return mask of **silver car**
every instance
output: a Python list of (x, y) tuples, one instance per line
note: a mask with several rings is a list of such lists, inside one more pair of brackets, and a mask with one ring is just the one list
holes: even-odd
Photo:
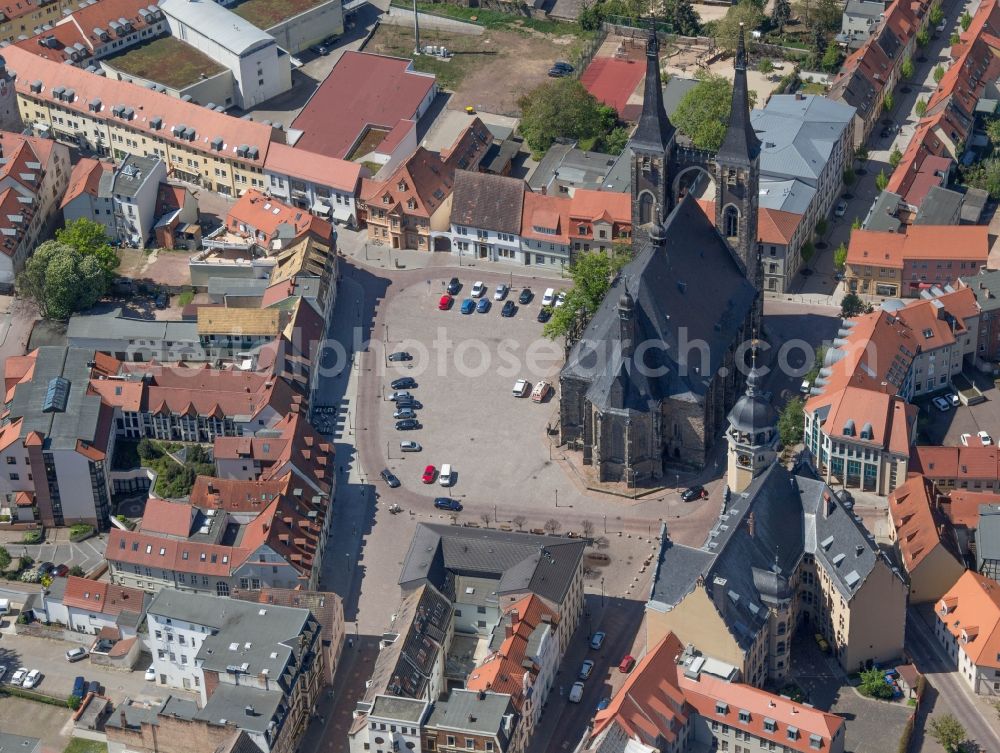
[(422, 451), (422, 446), (418, 442), (407, 440), (403, 440), (405, 441), (400, 441), (400, 450), (403, 452), (418, 452)]
[(411, 419), (416, 417), (415, 412), (411, 408), (405, 407), (396, 410), (393, 414), (393, 418), (398, 420), (401, 419)]

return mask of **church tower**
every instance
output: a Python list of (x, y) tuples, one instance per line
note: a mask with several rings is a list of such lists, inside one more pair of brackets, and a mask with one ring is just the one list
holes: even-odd
[(728, 446), (728, 485), (735, 494), (745, 490), (752, 480), (774, 463), (777, 453), (778, 434), (776, 426), (776, 413), (770, 403), (761, 392), (762, 377), (757, 367), (755, 351), (752, 368), (747, 378), (746, 392), (736, 403), (728, 416), (729, 426), (726, 435)]
[(633, 251), (637, 252), (646, 246), (651, 231), (671, 210), (671, 192), (669, 168), (675, 141), (675, 130), (666, 113), (663, 101), (659, 59), (659, 44), (654, 27), (650, 32), (646, 48), (646, 70), (644, 82), (643, 109), (635, 132), (630, 140), (631, 164)]
[(748, 278), (758, 291), (762, 291), (763, 277), (758, 246), (759, 161), (761, 144), (751, 125), (747, 79), (747, 57), (743, 27), (741, 23), (735, 60), (735, 76), (730, 116), (725, 137), (715, 159), (716, 209), (716, 226), (744, 262)]

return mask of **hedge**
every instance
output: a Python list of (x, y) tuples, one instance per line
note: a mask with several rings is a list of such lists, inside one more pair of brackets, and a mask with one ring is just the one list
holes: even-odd
[(6, 695), (18, 697), (63, 708), (67, 707), (67, 698), (58, 698), (35, 692), (14, 686), (8, 686), (0, 690), (0, 696)]

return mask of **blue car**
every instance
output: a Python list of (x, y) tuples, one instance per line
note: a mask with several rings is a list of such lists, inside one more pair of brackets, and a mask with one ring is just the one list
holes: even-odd
[(486, 298), (482, 298), (478, 301), (477, 308), (478, 313), (487, 313), (491, 307), (491, 303), (489, 299)]
[(611, 699), (608, 697), (603, 697), (600, 701), (597, 706), (597, 710), (600, 711), (606, 709), (610, 705)]
[(440, 497), (435, 499), (434, 504), (437, 509), (447, 510), (457, 512), (462, 511), (463, 507), (458, 501), (445, 497)]
[(467, 315), (472, 313), (475, 309), (475, 302), (471, 298), (467, 298), (462, 301), (461, 307), (461, 313)]
[(78, 698), (82, 699), (86, 693), (87, 684), (83, 676), (77, 676), (74, 681), (73, 689), (71, 695), (75, 696)]

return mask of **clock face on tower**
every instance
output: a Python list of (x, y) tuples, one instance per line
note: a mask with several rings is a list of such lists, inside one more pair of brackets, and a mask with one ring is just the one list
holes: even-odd
[(746, 467), (750, 467), (752, 463), (752, 455), (745, 453), (739, 453), (737, 456), (737, 463), (741, 466)]

